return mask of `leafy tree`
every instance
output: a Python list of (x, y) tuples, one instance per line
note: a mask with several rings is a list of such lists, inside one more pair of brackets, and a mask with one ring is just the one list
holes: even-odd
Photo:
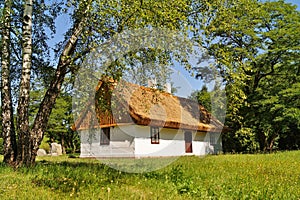
[[(254, 140), (252, 143), (259, 142), (260, 150), (272, 150), (276, 145), (279, 138), (291, 133), (290, 127), (293, 127), (293, 131), (299, 132), (299, 126), (297, 125), (299, 120), (299, 106), (297, 100), (294, 105), (288, 102), (294, 101), (299, 98), (297, 83), (299, 82), (299, 52), (300, 34), (299, 30), (300, 20), (300, 15), (295, 6), (288, 4), (283, 1), (268, 2), (262, 2), (255, 0), (247, 0), (227, 1), (219, 0), (213, 2), (207, 1), (207, 7), (206, 12), (202, 13), (205, 22), (197, 31), (201, 31), (204, 35), (204, 39), (202, 43), (207, 49), (209, 53), (216, 61), (216, 65), (224, 80), (226, 87), (228, 104), (227, 125), (232, 128), (234, 132), (239, 133), (249, 130), (248, 133), (255, 133), (255, 137), (250, 136)], [(203, 69), (198, 69), (198, 73), (204, 74)], [(228, 134), (228, 140), (233, 139), (232, 135)]]
[(209, 111), (211, 112), (211, 95), (209, 91), (208, 93), (208, 89), (206, 85), (204, 85), (201, 89), (200, 91), (194, 91), (189, 98), (190, 98), (197, 101), (202, 105)]
[(194, 91), (189, 98), (197, 101), (207, 109), (211, 114), (222, 122), (224, 122), (225, 118), (226, 110), (226, 96), (224, 88), (223, 90), (220, 83), (216, 82), (213, 89), (210, 91), (208, 91), (208, 87), (205, 85), (203, 85), (200, 91)]

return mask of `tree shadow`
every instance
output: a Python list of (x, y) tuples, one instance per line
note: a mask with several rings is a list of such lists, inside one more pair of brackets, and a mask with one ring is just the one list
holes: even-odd
[(88, 161), (87, 162), (79, 161), (64, 161), (60, 162), (52, 161), (42, 160), (36, 162), (36, 166), (31, 168), (22, 168), (18, 169), (18, 172), (24, 173), (32, 177), (31, 180), (33, 184), (39, 187), (46, 187), (56, 191), (64, 193), (69, 192), (75, 192), (81, 189), (89, 187), (97, 187), (99, 188), (106, 187), (114, 182), (122, 183), (131, 175), (126, 173), (113, 169), (102, 163), (96, 163)]

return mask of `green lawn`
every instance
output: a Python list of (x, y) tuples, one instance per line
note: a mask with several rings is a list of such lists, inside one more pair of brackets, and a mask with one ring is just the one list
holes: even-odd
[(35, 168), (14, 170), (0, 163), (0, 199), (163, 199), (282, 199), (300, 199), (300, 151), (293, 151), (291, 152), (283, 152), (271, 154), (247, 155), (229, 155), (207, 156), (202, 158), (196, 157), (182, 157), (165, 168), (152, 172), (140, 174), (141, 173), (133, 174), (121, 172), (110, 168), (96, 160), (78, 159), (63, 157), (40, 157)]

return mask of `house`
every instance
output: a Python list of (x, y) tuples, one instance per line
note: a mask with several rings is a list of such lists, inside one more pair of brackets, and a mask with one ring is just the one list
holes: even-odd
[(224, 125), (208, 112), (203, 106), (192, 100), (175, 96), (167, 92), (161, 91), (157, 89), (141, 86), (123, 81), (114, 81), (110, 79), (102, 79), (96, 88), (95, 101), (90, 101), (80, 115), (73, 125), (73, 129), (80, 133), (81, 141), (81, 157), (131, 157), (135, 158), (146, 157), (176, 156), (187, 155), (204, 155), (217, 153), (222, 150), (221, 141), (221, 135)]

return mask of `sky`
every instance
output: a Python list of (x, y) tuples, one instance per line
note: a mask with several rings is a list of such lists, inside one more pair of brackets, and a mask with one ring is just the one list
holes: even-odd
[[(192, 91), (199, 90), (202, 88), (203, 84), (200, 80), (195, 80), (197, 79), (193, 78), (189, 72), (185, 70), (181, 67), (177, 65), (176, 67), (176, 65), (172, 67), (172, 68), (174, 72), (171, 78), (174, 85), (177, 89), (178, 90), (176, 94), (176, 95), (184, 97), (186, 97), (190, 95)], [(69, 27), (68, 24), (71, 24), (69, 20), (70, 20), (68, 16), (64, 15), (62, 15), (57, 18), (56, 23), (57, 31), (54, 38), (48, 43), (52, 46), (63, 39), (63, 35)], [(297, 5), (299, 11), (300, 7), (300, 0), (286, 0), (286, 2), (291, 3)], [(213, 82), (212, 84), (208, 84), (209, 89), (213, 89)]]
[(294, 4), (298, 6), (298, 11), (300, 7), (300, 0), (286, 0), (286, 2)]

